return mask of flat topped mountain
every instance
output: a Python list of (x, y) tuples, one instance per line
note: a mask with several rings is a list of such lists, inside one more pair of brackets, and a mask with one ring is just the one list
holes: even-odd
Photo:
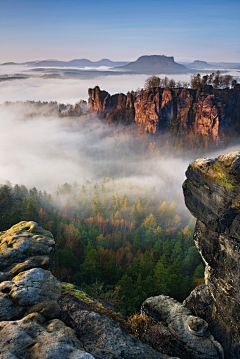
[(136, 61), (123, 66), (121, 66), (121, 69), (134, 71), (134, 72), (150, 74), (157, 74), (164, 73), (168, 74), (179, 73), (184, 73), (188, 72), (187, 68), (183, 65), (179, 64), (174, 61), (174, 57), (169, 57), (162, 55), (151, 55), (149, 56), (143, 56), (139, 57)]

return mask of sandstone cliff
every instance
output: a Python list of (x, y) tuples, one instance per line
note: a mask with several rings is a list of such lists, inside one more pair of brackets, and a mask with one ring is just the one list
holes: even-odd
[(183, 186), (186, 205), (191, 212), (197, 219), (194, 238), (199, 251), (206, 265), (205, 276), (205, 283), (195, 289), (183, 303), (195, 314), (206, 320), (209, 324), (210, 329), (215, 337), (223, 346), (226, 358), (231, 359), (240, 358), (240, 275), (239, 271), (240, 249), (240, 151), (223, 155), (215, 159), (207, 159), (197, 160), (189, 165), (186, 173), (187, 179)]
[(169, 88), (155, 88), (141, 91), (136, 97), (134, 93), (110, 95), (108, 92), (100, 90), (99, 86), (88, 90), (89, 95), (88, 106), (91, 111), (96, 111), (106, 117), (110, 122), (135, 123), (140, 124), (148, 132), (157, 133), (155, 132), (169, 131), (183, 135), (189, 134), (191, 132), (198, 133), (218, 143), (230, 130), (236, 133), (240, 133), (240, 86), (238, 85), (233, 89), (213, 89), (212, 86), (206, 86), (201, 89)]

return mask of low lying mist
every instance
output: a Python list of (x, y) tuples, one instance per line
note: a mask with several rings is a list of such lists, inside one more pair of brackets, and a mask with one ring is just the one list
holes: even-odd
[[(4, 66), (0, 66), (0, 103), (7, 101), (27, 101), (31, 100), (38, 101), (54, 101), (68, 103), (74, 103), (82, 99), (87, 100), (88, 97), (87, 90), (96, 86), (96, 85), (112, 94), (121, 92), (126, 93), (129, 91), (143, 88), (145, 82), (149, 75), (139, 74), (123, 74), (119, 71), (118, 75), (109, 73), (108, 75), (104, 75), (101, 71), (95, 71), (89, 72), (85, 69), (78, 75), (74, 69), (65, 70), (67, 68), (58, 69), (42, 68), (33, 69), (23, 65), (8, 65)], [(174, 74), (170, 76), (176, 82), (189, 82), (192, 74), (188, 74)], [(233, 76), (239, 76), (240, 71), (225, 71), (224, 74), (229, 74)], [(165, 77), (165, 74), (160, 74), (161, 79)]]
[[(175, 201), (184, 212), (185, 208), (182, 193), (182, 184), (185, 178), (184, 174), (190, 161), (194, 160), (194, 155), (188, 155), (184, 158), (176, 157), (173, 150), (161, 150), (161, 148), (154, 148), (154, 139), (149, 135), (138, 136), (138, 127), (133, 125), (124, 127), (106, 124), (104, 120), (100, 120), (96, 115), (86, 114), (76, 118), (59, 118), (55, 107), (48, 104), (38, 107), (27, 103), (15, 103), (0, 106), (0, 121), (1, 125), (0, 142), (0, 183), (4, 184), (7, 180), (14, 184), (22, 184), (29, 188), (35, 187), (39, 190), (45, 190), (52, 193), (65, 183), (74, 184), (80, 187), (87, 183), (91, 184), (100, 183), (104, 177), (115, 181), (119, 193), (137, 197), (145, 191), (147, 195), (155, 197), (156, 201)], [(214, 157), (220, 154), (222, 149), (208, 155)], [(111, 191), (109, 185), (109, 196)]]

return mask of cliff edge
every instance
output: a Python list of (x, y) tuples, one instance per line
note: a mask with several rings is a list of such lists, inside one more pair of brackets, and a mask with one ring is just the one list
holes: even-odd
[(215, 159), (199, 159), (190, 164), (186, 172), (186, 180), (183, 185), (186, 206), (197, 219), (194, 236), (195, 243), (206, 265), (205, 274), (205, 283), (196, 288), (184, 302), (184, 305), (196, 315), (206, 320), (213, 335), (223, 345), (226, 359), (235, 359), (240, 358), (240, 268), (240, 157), (240, 151), (222, 155)]

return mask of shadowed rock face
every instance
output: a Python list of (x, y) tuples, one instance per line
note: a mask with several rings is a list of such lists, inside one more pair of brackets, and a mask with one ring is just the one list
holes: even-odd
[(220, 156), (216, 159), (207, 159), (197, 160), (190, 164), (186, 173), (187, 179), (183, 185), (186, 206), (197, 219), (194, 236), (195, 242), (206, 265), (205, 276), (205, 283), (194, 290), (184, 303), (194, 314), (200, 316), (209, 323), (209, 327), (214, 336), (223, 346), (226, 358), (233, 359), (240, 357), (240, 283), (240, 170), (240, 151)]

